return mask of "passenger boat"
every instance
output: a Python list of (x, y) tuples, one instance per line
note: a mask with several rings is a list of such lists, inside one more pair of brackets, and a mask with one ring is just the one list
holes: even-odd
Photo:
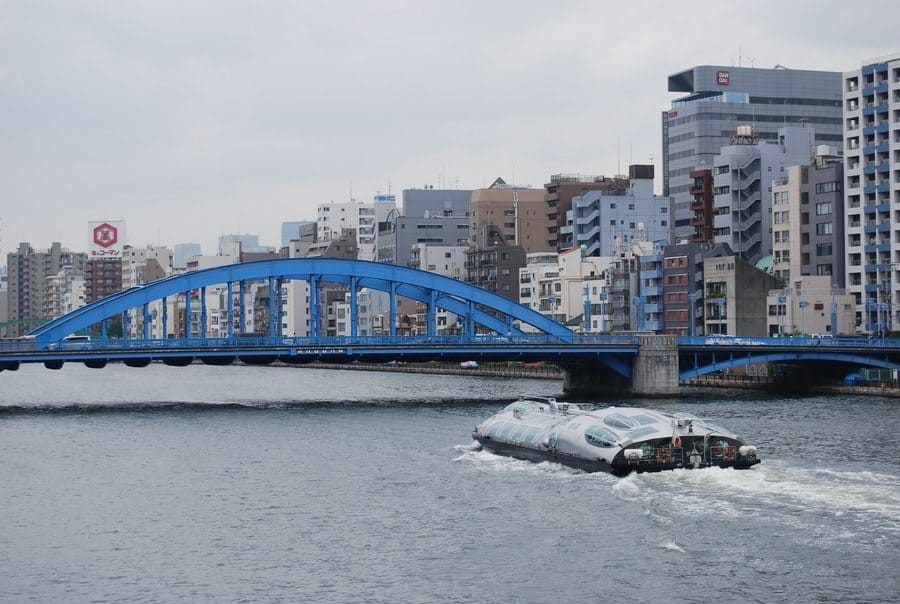
[(551, 461), (591, 472), (602, 471), (622, 476), (632, 472), (652, 472), (682, 468), (726, 467), (745, 469), (759, 463), (756, 447), (745, 443), (732, 433), (706, 420), (684, 414), (671, 415), (643, 408), (618, 407), (594, 408), (541, 397), (523, 397), (477, 426), (472, 437), (485, 449), (491, 452), (531, 461)]

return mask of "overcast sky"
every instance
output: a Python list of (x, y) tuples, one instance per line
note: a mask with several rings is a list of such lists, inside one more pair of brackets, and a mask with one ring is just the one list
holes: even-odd
[(23, 240), (44, 248), (53, 240), (78, 251), (87, 248), (89, 219), (126, 219), (129, 244), (200, 242), (205, 253), (214, 253), (218, 234), (257, 233), (263, 244), (278, 245), (281, 221), (313, 218), (319, 202), (372, 199), (372, 194), (427, 184), (467, 189), (487, 185), (497, 176), (539, 188), (553, 172), (612, 174), (630, 162), (660, 161), (660, 114), (674, 96), (666, 91), (666, 75), (700, 64), (775, 66), (846, 71), (866, 59), (900, 51), (900, 3), (895, 1), (837, 2), (621, 2), (426, 2), (422, 1), (312, 2), (149, 1), (61, 2), (0, 0), (0, 251), (4, 255)]

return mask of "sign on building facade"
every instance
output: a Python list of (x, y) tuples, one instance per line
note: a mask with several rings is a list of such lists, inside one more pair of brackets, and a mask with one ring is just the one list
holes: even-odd
[(123, 250), (125, 236), (125, 222), (121, 220), (113, 221), (88, 221), (90, 243), (89, 243), (88, 254), (89, 258), (121, 258)]

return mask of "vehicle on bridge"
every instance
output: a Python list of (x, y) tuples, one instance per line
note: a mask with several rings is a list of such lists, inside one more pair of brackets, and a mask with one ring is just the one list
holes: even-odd
[(727, 467), (746, 469), (760, 462), (755, 446), (747, 445), (735, 435), (708, 421), (686, 415), (670, 415), (646, 409), (622, 407), (592, 409), (585, 406), (557, 401), (553, 398), (525, 397), (514, 402), (475, 428), (472, 436), (483, 448), (495, 453), (532, 461), (551, 461), (591, 472), (601, 471), (623, 476), (631, 472), (652, 472), (682, 468)]

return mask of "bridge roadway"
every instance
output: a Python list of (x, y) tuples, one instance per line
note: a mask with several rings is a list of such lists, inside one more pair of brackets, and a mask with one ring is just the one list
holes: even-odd
[(861, 366), (900, 370), (900, 339), (796, 337), (792, 338), (715, 336), (703, 337), (656, 336), (651, 334), (554, 336), (544, 334), (503, 336), (493, 335), (329, 337), (304, 338), (284, 337), (261, 337), (141, 339), (73, 340), (45, 344), (26, 339), (0, 343), (0, 371), (18, 369), (21, 363), (42, 363), (49, 369), (59, 369), (66, 363), (78, 362), (97, 369), (111, 362), (119, 362), (139, 368), (155, 361), (181, 367), (196, 361), (214, 365), (228, 365), (238, 361), (249, 364), (266, 364), (279, 361), (297, 365), (315, 361), (336, 363), (409, 361), (551, 362), (590, 381), (584, 388), (594, 390), (606, 383), (620, 393), (641, 380), (643, 390), (661, 388), (660, 394), (671, 390), (673, 384), (709, 373), (763, 362), (812, 369), (823, 379), (837, 379)]

